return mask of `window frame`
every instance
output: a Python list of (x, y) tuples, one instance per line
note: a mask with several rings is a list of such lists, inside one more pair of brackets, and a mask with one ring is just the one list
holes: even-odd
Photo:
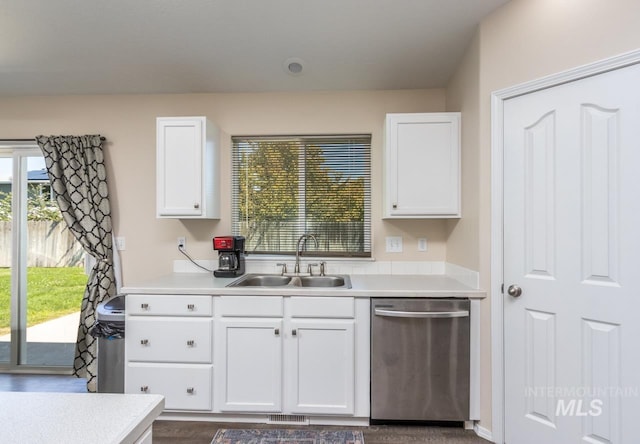
[[(275, 142), (279, 141), (295, 143), (298, 150), (298, 193), (296, 227), (305, 227), (312, 221), (307, 218), (307, 174), (308, 170), (306, 158), (307, 147), (318, 141), (325, 139), (329, 141), (342, 141), (345, 147), (349, 145), (348, 140), (354, 139), (353, 145), (363, 145), (366, 149), (364, 155), (359, 159), (363, 166), (363, 197), (362, 236), (362, 251), (356, 251), (316, 250), (313, 242), (306, 242), (305, 257), (372, 258), (372, 220), (371, 183), (372, 135), (367, 133), (351, 134), (267, 135), (231, 136), (232, 186), (231, 194), (232, 202), (232, 234), (241, 235), (239, 202), (241, 166), (239, 150), (240, 144), (254, 142)], [(295, 255), (295, 247), (291, 251), (287, 250), (280, 251), (266, 250), (249, 250), (248, 254), (263, 255)], [(315, 233), (305, 230), (298, 233), (298, 235)]]

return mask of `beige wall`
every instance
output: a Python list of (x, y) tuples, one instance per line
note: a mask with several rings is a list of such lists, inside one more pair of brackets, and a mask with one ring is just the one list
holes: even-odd
[[(453, 111), (459, 106), (463, 111), (466, 166), (472, 169), (465, 172), (463, 180), (478, 180), (471, 186), (463, 186), (463, 203), (467, 208), (464, 220), (453, 228), (447, 246), (447, 256), (450, 262), (464, 264), (479, 271), (481, 286), (486, 289), (490, 287), (491, 183), (491, 123), (490, 96), (494, 91), (636, 49), (640, 48), (640, 2), (636, 0), (513, 0), (483, 21), (474, 40), (447, 89), (447, 108)], [(484, 300), (482, 308), (482, 352), (481, 367), (482, 377), (481, 426), (491, 430), (491, 375), (490, 300)], [(464, 257), (466, 251), (472, 256), (477, 250), (479, 258)], [(475, 206), (469, 206), (470, 199), (478, 199)], [(472, 162), (477, 162), (477, 167), (473, 169)]]
[[(210, 237), (230, 233), (230, 135), (349, 133), (372, 133), (372, 186), (373, 256), (379, 260), (445, 260), (447, 230), (445, 221), (381, 221), (382, 189), (382, 135), (384, 116), (386, 112), (439, 112), (445, 110), (445, 91), (441, 89), (396, 91), (239, 94), (146, 95), (101, 96), (27, 97), (0, 99), (0, 138), (30, 138), (40, 134), (81, 134), (100, 133), (108, 139), (106, 148), (115, 233), (126, 238), (126, 250), (122, 252), (124, 284), (171, 272), (172, 260), (181, 258), (175, 247), (177, 236), (187, 236), (187, 247), (192, 256), (201, 259), (214, 259)], [(222, 148), (222, 218), (218, 221), (158, 220), (155, 216), (155, 117), (176, 115), (206, 115), (225, 132)], [(384, 237), (388, 235), (403, 235), (405, 254), (384, 253)], [(428, 252), (417, 252), (417, 237), (427, 237), (429, 244)]]
[(480, 64), (479, 39), (477, 35), (467, 50), (458, 70), (450, 81), (446, 91), (447, 111), (462, 111), (461, 163), (462, 173), (462, 218), (457, 220), (453, 219), (447, 222), (447, 228), (449, 232), (447, 248), (447, 261), (477, 271), (479, 264), (478, 225), (479, 205), (478, 173), (479, 155), (479, 116), (478, 112), (480, 96), (479, 91), (480, 84), (479, 75)]

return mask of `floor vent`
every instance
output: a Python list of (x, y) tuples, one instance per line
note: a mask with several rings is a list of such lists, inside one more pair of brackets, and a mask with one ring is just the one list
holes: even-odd
[(268, 423), (273, 424), (293, 424), (291, 425), (300, 424), (309, 424), (309, 418), (305, 416), (301, 415), (288, 415), (277, 414), (273, 415), (269, 415)]

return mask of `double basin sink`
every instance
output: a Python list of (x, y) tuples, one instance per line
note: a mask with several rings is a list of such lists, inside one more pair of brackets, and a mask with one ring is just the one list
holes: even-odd
[(320, 288), (338, 288), (347, 289), (351, 288), (351, 282), (349, 276), (345, 275), (303, 276), (292, 276), (268, 274), (248, 274), (226, 286), (228, 287), (297, 287)]

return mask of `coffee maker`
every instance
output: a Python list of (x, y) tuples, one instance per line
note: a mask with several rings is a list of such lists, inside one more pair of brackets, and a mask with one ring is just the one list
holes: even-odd
[(218, 269), (214, 271), (214, 276), (219, 277), (234, 277), (239, 276), (245, 273), (245, 263), (244, 250), (245, 238), (242, 236), (222, 236), (213, 238), (213, 249), (218, 251)]

